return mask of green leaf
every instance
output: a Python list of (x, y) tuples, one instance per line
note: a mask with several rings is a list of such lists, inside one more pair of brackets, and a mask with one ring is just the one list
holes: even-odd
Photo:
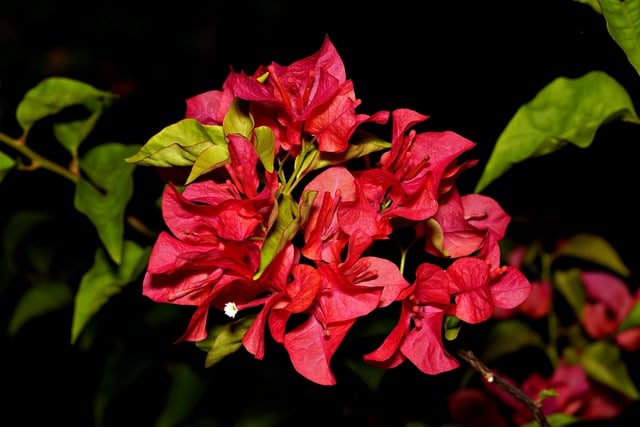
[(202, 152), (213, 145), (228, 145), (221, 126), (215, 126), (203, 125), (195, 119), (188, 118), (180, 121), (165, 128), (155, 135), (135, 154), (127, 158), (126, 162), (140, 165), (161, 167), (182, 166), (191, 166)]
[(269, 231), (267, 236), (261, 249), (261, 256), (259, 271), (254, 275), (254, 279), (257, 279), (275, 257), (285, 246), (287, 242), (293, 239), (299, 229), (299, 225), (305, 222), (312, 203), (317, 193), (315, 192), (304, 192), (299, 207), (290, 195), (283, 194), (274, 207), (277, 213), (277, 218), (274, 225)]
[(608, 32), (618, 45), (622, 48), (630, 62), (640, 75), (640, 2), (634, 1), (608, 0), (599, 0), (601, 11), (606, 21)]
[(62, 123), (56, 123), (54, 126), (54, 134), (56, 138), (74, 157), (76, 156), (80, 145), (94, 129), (98, 120), (102, 114), (103, 108), (102, 104), (96, 102), (87, 103), (87, 107), (93, 112), (87, 119), (73, 121)]
[(94, 263), (89, 271), (83, 275), (79, 288), (75, 297), (75, 304), (72, 324), (71, 343), (74, 344), (80, 334), (92, 318), (113, 295), (120, 293), (123, 287), (131, 282), (144, 270), (150, 253), (150, 248), (142, 248), (130, 241), (124, 241), (122, 263), (116, 267), (107, 256), (102, 248), (98, 249), (95, 256)]
[(602, 14), (602, 10), (600, 5), (599, 0), (573, 0), (579, 2), (577, 3), (582, 3), (592, 8), (596, 13), (601, 14)]
[(248, 109), (248, 103), (242, 101), (238, 98), (235, 98), (231, 104), (223, 120), (223, 129), (225, 135), (235, 134), (243, 136), (245, 139), (250, 140), (252, 131), (254, 127), (254, 122), (252, 118), (244, 109)]
[(622, 332), (629, 329), (640, 326), (640, 300), (636, 301), (636, 302), (627, 316), (621, 323), (618, 329), (618, 332)]
[(619, 348), (609, 342), (603, 341), (599, 341), (592, 344), (585, 349), (581, 359), (581, 363), (586, 372), (589, 377), (618, 391), (632, 399), (640, 399), (640, 393), (630, 378), (628, 370), (621, 357)]
[(447, 340), (452, 341), (456, 339), (459, 334), (461, 328), (463, 323), (460, 319), (454, 316), (449, 315), (445, 317), (444, 330), (444, 335)]
[(197, 157), (192, 167), (189, 175), (186, 181), (187, 185), (199, 177), (217, 168), (229, 163), (230, 156), (228, 148), (226, 145), (212, 145), (201, 152)]
[(386, 370), (372, 366), (362, 362), (362, 360), (345, 359), (346, 364), (370, 390), (375, 391), (378, 389)]
[(15, 167), (16, 163), (14, 159), (4, 153), (0, 152), (0, 182), (2, 182), (4, 178), (9, 171)]
[(105, 419), (106, 410), (110, 402), (120, 393), (121, 393), (133, 384), (145, 373), (149, 371), (152, 366), (150, 357), (145, 357), (139, 352), (131, 352), (131, 346), (121, 344), (116, 347), (115, 351), (108, 355), (104, 366), (101, 370), (102, 376), (95, 395), (94, 406), (95, 427), (101, 427), (106, 424)]
[(561, 77), (554, 80), (534, 97), (532, 101), (520, 107), (499, 137), (474, 192), (480, 192), (514, 165), (529, 158), (547, 155), (570, 143), (582, 148), (589, 147), (600, 126), (616, 119), (638, 122), (638, 118), (631, 100), (625, 89), (613, 78), (601, 71), (594, 71), (575, 79)]
[[(550, 427), (561, 427), (568, 426), (574, 423), (581, 421), (580, 418), (575, 417), (575, 416), (562, 413), (554, 413), (546, 416), (546, 420)], [(536, 421), (533, 421), (520, 425), (520, 427), (538, 427), (541, 425)]]
[(390, 143), (371, 134), (367, 134), (356, 142), (349, 144), (348, 149), (344, 152), (335, 154), (324, 152), (320, 154), (317, 160), (314, 164), (312, 170), (316, 170), (338, 164), (376, 152), (389, 149), (391, 145)]
[(605, 239), (599, 236), (586, 233), (580, 233), (569, 238), (553, 255), (555, 259), (562, 256), (576, 258), (603, 266), (625, 277), (629, 277), (631, 273), (629, 269), (623, 262), (615, 248)]
[(544, 341), (539, 334), (531, 329), (524, 323), (517, 319), (507, 319), (496, 323), (491, 329), (487, 338), (485, 350), (481, 356), (481, 359), (488, 362), (495, 360), (502, 356), (513, 353), (527, 346), (531, 346), (545, 349)]
[(266, 171), (270, 173), (274, 171), (275, 147), (275, 137), (272, 130), (267, 126), (261, 126), (254, 129), (255, 139), (254, 145), (260, 159)]
[(573, 268), (565, 271), (561, 270), (556, 270), (554, 273), (554, 286), (564, 297), (573, 310), (576, 318), (581, 319), (584, 306), (586, 299), (586, 295), (584, 285), (580, 276), (581, 270)]
[(113, 260), (118, 264), (121, 259), (124, 229), (124, 219), (126, 207), (133, 193), (133, 172), (136, 166), (124, 162), (124, 158), (130, 155), (138, 149), (138, 145), (125, 145), (117, 143), (109, 143), (96, 146), (88, 152), (80, 160), (80, 167), (86, 174), (89, 180), (82, 178), (77, 182), (74, 200), (74, 204), (77, 210), (87, 216), (94, 225), (102, 242)]
[(291, 407), (272, 393), (271, 395), (265, 396), (260, 400), (254, 399), (249, 400), (240, 413), (232, 427), (276, 427), (286, 425), (286, 421), (291, 415)]
[(17, 260), (18, 256), (17, 251), (20, 244), (23, 240), (27, 238), (29, 232), (39, 225), (51, 220), (53, 215), (49, 212), (32, 210), (18, 210), (9, 217), (3, 225), (2, 232), (2, 252), (12, 270), (17, 269)]
[(77, 105), (83, 105), (91, 111), (98, 111), (96, 101), (103, 105), (108, 105), (117, 95), (97, 89), (91, 85), (72, 79), (61, 77), (51, 77), (42, 81), (35, 87), (30, 89), (17, 107), (16, 116), (18, 122), (25, 132), (29, 130), (35, 122), (48, 116), (56, 114), (69, 107)]
[(179, 363), (171, 366), (171, 382), (165, 403), (160, 414), (156, 420), (154, 427), (174, 427), (182, 425), (181, 423), (189, 416), (201, 400), (206, 388), (206, 382), (201, 379), (189, 366), (183, 363)]
[(21, 297), (14, 310), (8, 327), (7, 334), (11, 336), (15, 335), (23, 325), (34, 318), (42, 316), (58, 310), (66, 306), (72, 302), (73, 296), (72, 291), (66, 283), (49, 282), (33, 285)]
[(223, 325), (218, 325), (210, 330), (207, 339), (201, 341), (196, 344), (199, 349), (207, 351), (207, 355), (204, 366), (208, 368), (220, 362), (225, 357), (239, 350), (242, 346), (242, 338), (255, 319), (255, 316), (248, 316), (236, 321)]

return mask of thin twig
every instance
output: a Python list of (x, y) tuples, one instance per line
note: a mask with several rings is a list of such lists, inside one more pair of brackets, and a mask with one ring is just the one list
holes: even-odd
[(472, 368), (479, 372), (488, 383), (494, 384), (514, 397), (524, 404), (531, 412), (535, 420), (539, 423), (540, 427), (551, 427), (541, 410), (539, 405), (523, 392), (506, 381), (501, 377), (493, 372), (470, 351), (466, 350), (458, 350), (457, 354), (463, 359), (470, 364)]

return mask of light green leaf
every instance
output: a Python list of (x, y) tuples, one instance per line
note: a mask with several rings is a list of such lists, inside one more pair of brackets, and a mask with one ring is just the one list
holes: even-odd
[(275, 137), (272, 130), (267, 126), (261, 126), (254, 129), (255, 139), (254, 145), (260, 159), (266, 171), (270, 173), (274, 171), (275, 147)]
[(189, 175), (186, 181), (187, 185), (199, 177), (217, 168), (229, 163), (230, 157), (229, 151), (227, 145), (212, 145), (201, 152), (197, 157), (192, 167)]
[(586, 233), (580, 233), (569, 238), (553, 255), (556, 258), (563, 256), (576, 258), (603, 266), (625, 277), (629, 277), (631, 273), (629, 269), (623, 262), (615, 248), (606, 240), (599, 236)]
[(391, 145), (390, 143), (371, 134), (367, 134), (355, 143), (351, 143), (346, 151), (338, 155), (324, 152), (320, 154), (317, 160), (314, 164), (312, 170), (316, 170), (338, 164), (376, 152), (389, 149)]
[(235, 98), (231, 104), (223, 120), (223, 129), (225, 135), (235, 134), (243, 136), (245, 139), (250, 140), (252, 131), (254, 126), (254, 122), (251, 116), (244, 110), (248, 109), (248, 103), (242, 101), (238, 98)]
[(239, 350), (242, 346), (242, 338), (255, 319), (255, 316), (248, 316), (224, 325), (219, 325), (213, 328), (209, 331), (207, 339), (196, 343), (197, 347), (208, 353), (205, 361), (205, 367), (210, 367), (218, 363), (225, 357)]
[(96, 111), (96, 101), (108, 106), (117, 95), (97, 89), (91, 85), (72, 79), (61, 77), (51, 77), (44, 80), (28, 91), (18, 106), (16, 113), (17, 121), (25, 132), (29, 130), (35, 122), (48, 116), (53, 115), (69, 107), (77, 105), (83, 105), (92, 111)]
[(102, 248), (98, 249), (95, 256), (94, 263), (89, 271), (83, 275), (79, 288), (75, 297), (75, 304), (72, 324), (71, 343), (74, 344), (80, 334), (92, 318), (113, 295), (120, 293), (123, 287), (131, 282), (144, 270), (150, 253), (150, 248), (142, 248), (130, 241), (124, 241), (122, 263), (116, 267), (107, 256)]
[(629, 329), (640, 326), (640, 300), (636, 302), (627, 316), (621, 323), (618, 329), (618, 332), (622, 332)]
[(227, 145), (225, 135), (221, 126), (215, 126), (203, 125), (195, 119), (188, 118), (180, 121), (165, 128), (155, 135), (136, 153), (124, 160), (129, 163), (147, 166), (167, 167), (176, 166), (191, 166), (202, 152), (213, 145)]
[(496, 323), (491, 329), (487, 337), (485, 349), (481, 357), (482, 360), (489, 362), (498, 359), (499, 357), (513, 353), (525, 347), (530, 346), (537, 347), (543, 349), (545, 348), (544, 341), (539, 334), (531, 329), (524, 323), (517, 319), (508, 319)]
[(584, 306), (586, 299), (586, 294), (583, 282), (580, 276), (581, 270), (573, 268), (565, 271), (561, 270), (555, 270), (553, 278), (555, 287), (564, 297), (573, 310), (576, 318), (581, 319)]
[(68, 284), (53, 282), (47, 282), (32, 286), (21, 297), (14, 310), (8, 327), (7, 334), (11, 336), (16, 334), (23, 325), (34, 318), (42, 316), (58, 310), (66, 306), (72, 302), (73, 296), (72, 292)]
[(292, 240), (299, 229), (299, 225), (305, 222), (312, 203), (317, 193), (315, 192), (304, 192), (299, 206), (290, 195), (283, 194), (274, 207), (277, 213), (277, 218), (275, 223), (269, 231), (267, 236), (261, 249), (261, 257), (259, 271), (254, 275), (254, 279), (259, 278), (266, 268), (280, 251), (284, 248), (287, 242)]
[(514, 165), (529, 158), (547, 155), (570, 143), (582, 148), (589, 147), (597, 131), (602, 125), (617, 119), (639, 122), (631, 99), (625, 89), (613, 78), (601, 71), (594, 71), (575, 79), (561, 77), (554, 80), (535, 96), (532, 101), (520, 107), (499, 137), (474, 192), (480, 192)]
[(609, 342), (603, 341), (597, 341), (586, 348), (582, 356), (581, 363), (587, 374), (591, 378), (616, 390), (633, 399), (640, 399), (640, 394), (630, 377), (627, 367), (622, 360), (619, 348)]
[(447, 340), (452, 341), (456, 339), (461, 329), (463, 322), (455, 316), (449, 315), (445, 317), (444, 330), (444, 335)]
[(618, 45), (622, 48), (630, 62), (638, 73), (640, 73), (640, 2), (636, 1), (606, 0), (599, 0), (601, 11), (606, 21), (608, 32)]
[(124, 162), (124, 158), (130, 155), (138, 149), (138, 145), (125, 145), (117, 143), (106, 143), (95, 147), (85, 154), (80, 160), (80, 168), (85, 172), (88, 179), (81, 178), (76, 185), (74, 204), (77, 210), (87, 216), (95, 226), (99, 236), (111, 257), (116, 263), (120, 263), (124, 230), (124, 217), (126, 207), (133, 193), (133, 172), (136, 166)]
[(172, 379), (165, 403), (160, 414), (156, 420), (154, 427), (178, 427), (189, 416), (201, 400), (206, 388), (206, 382), (201, 378), (187, 365), (183, 363), (179, 363), (171, 366), (171, 375)]
[(16, 163), (15, 160), (4, 153), (0, 152), (0, 183), (1, 183), (8, 172), (15, 167)]

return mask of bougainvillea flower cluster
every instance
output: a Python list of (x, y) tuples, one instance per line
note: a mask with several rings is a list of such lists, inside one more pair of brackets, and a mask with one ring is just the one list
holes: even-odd
[[(336, 383), (330, 361), (356, 322), (385, 307), (398, 306), (396, 323), (363, 360), (377, 367), (392, 368), (408, 360), (424, 373), (436, 374), (456, 368), (460, 364), (443, 346), (443, 325), (449, 316), (471, 324), (486, 321), (496, 308), (513, 309), (528, 297), (532, 285), (517, 268), (502, 264), (499, 244), (511, 219), (494, 199), (478, 194), (459, 194), (455, 181), (462, 171), (475, 165), (477, 160), (460, 160), (476, 144), (452, 131), (421, 132), (417, 130), (428, 117), (410, 109), (377, 112), (371, 115), (355, 112), (361, 105), (333, 43), (326, 37), (318, 53), (284, 66), (274, 63), (260, 67), (251, 75), (231, 69), (220, 90), (212, 90), (187, 99), (186, 118), (147, 143), (136, 156), (138, 163), (162, 167), (189, 166), (189, 177), (183, 182), (168, 182), (162, 198), (162, 213), (168, 229), (157, 237), (143, 283), (143, 294), (158, 302), (195, 306), (195, 311), (180, 341), (201, 341), (206, 338), (209, 312), (216, 309), (232, 317), (254, 316), (242, 339), (242, 346), (257, 359), (263, 359), (267, 337), (285, 347), (296, 371), (311, 381), (328, 386)], [(393, 250), (398, 232), (411, 235), (413, 242)], [(420, 265), (412, 272), (405, 268), (408, 255)], [(375, 127), (391, 132), (388, 140), (376, 136)]]

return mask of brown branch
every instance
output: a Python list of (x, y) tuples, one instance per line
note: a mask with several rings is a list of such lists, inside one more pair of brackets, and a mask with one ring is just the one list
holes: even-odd
[(535, 402), (521, 390), (515, 387), (493, 372), (470, 351), (466, 350), (458, 350), (457, 354), (463, 359), (470, 364), (472, 368), (482, 375), (487, 382), (494, 384), (514, 397), (524, 404), (532, 414), (534, 418), (541, 427), (551, 427), (541, 410), (540, 405)]

